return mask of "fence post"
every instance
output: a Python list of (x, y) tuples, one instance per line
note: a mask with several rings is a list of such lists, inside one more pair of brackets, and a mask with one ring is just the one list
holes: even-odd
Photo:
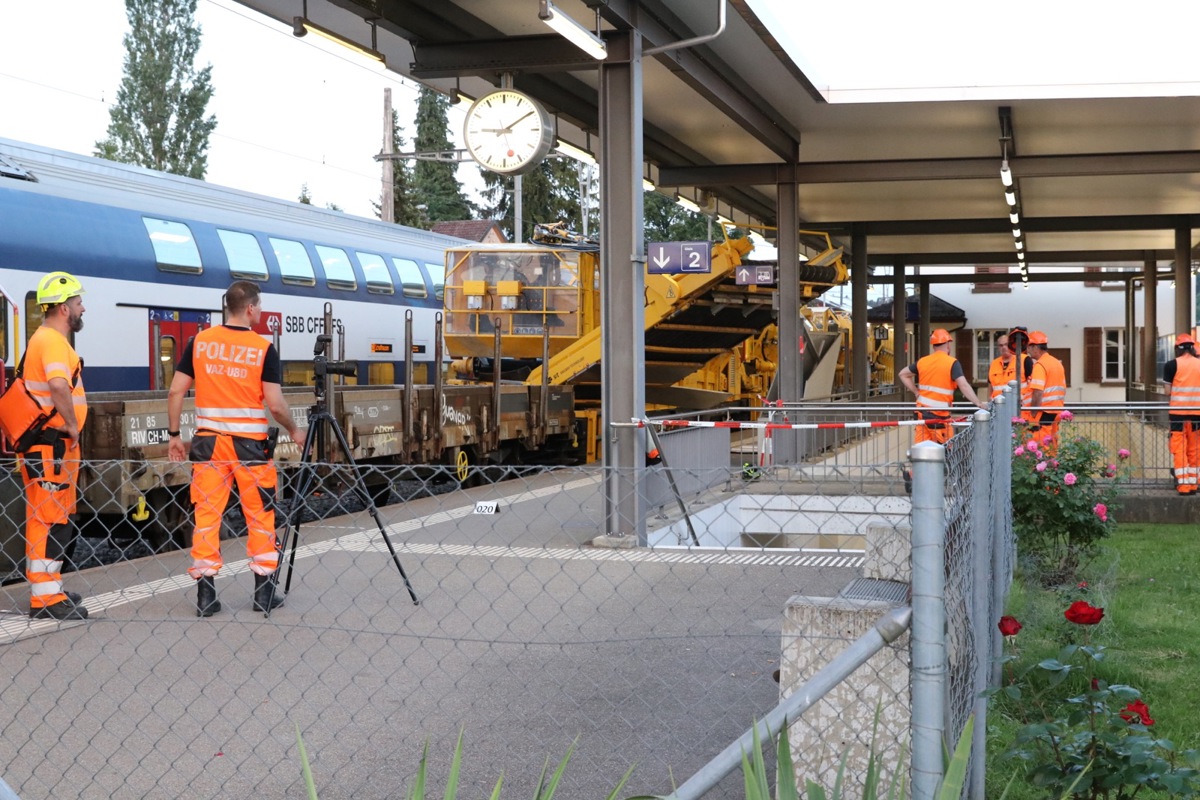
[(987, 698), (981, 695), (988, 686), (992, 651), (990, 630), (994, 627), (990, 605), (992, 597), (989, 589), (992, 554), (991, 540), (993, 523), (992, 505), (993, 424), (992, 413), (982, 410), (974, 413), (972, 429), (972, 470), (970, 488), (972, 494), (971, 525), (972, 582), (971, 617), (974, 674), (972, 678), (975, 719), (971, 754), (969, 796), (975, 800), (985, 800)]
[[(1003, 395), (994, 401), (993, 435), (993, 476), (991, 488), (993, 499), (993, 527), (991, 543), (991, 619), (996, 623), (1003, 614), (1012, 579), (1013, 561), (1015, 557), (1013, 546), (1011, 494), (1011, 475), (1015, 405), (1012, 399), (1015, 389), (1011, 383)], [(998, 628), (994, 626), (990, 632), (990, 687), (998, 687), (1002, 677), (1002, 665), (998, 659), (1003, 650), (1003, 640)]]
[(912, 652), (912, 800), (933, 800), (942, 778), (942, 762), (946, 700), (945, 597), (945, 447), (932, 442), (921, 442), (909, 449), (913, 468), (912, 517), (912, 595), (913, 599)]

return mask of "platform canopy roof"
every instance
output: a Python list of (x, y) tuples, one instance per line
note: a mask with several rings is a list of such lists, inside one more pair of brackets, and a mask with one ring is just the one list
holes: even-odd
[[(1020, 203), (1020, 224), (1033, 272), (1057, 263), (1171, 263), (1186, 234), (1189, 249), (1200, 226), (1200, 97), (972, 100), (889, 103), (830, 103), (785, 51), (776, 31), (756, 15), (749, 0), (728, 0), (726, 27), (715, 39), (693, 47), (648, 55), (642, 62), (646, 174), (662, 188), (716, 203), (709, 207), (734, 220), (774, 223), (777, 177), (797, 177), (802, 225), (828, 231), (849, 248), (854, 225), (865, 235), (871, 264), (1016, 264), (1013, 231), (1000, 177), (1001, 158), (1007, 152)], [(481, 95), (510, 72), (515, 87), (539, 99), (556, 118), (562, 138), (596, 153), (598, 122), (598, 64), (539, 20), (539, 0), (241, 0), (245, 5), (288, 23), (300, 15), (367, 46), (384, 53), (388, 68), (451, 94)], [(559, 11), (608, 34), (637, 27), (648, 49), (716, 31), (719, 0), (555, 0)], [(847, 18), (842, 29), (811, 34), (844, 36), (851, 59), (855, 19)], [(795, 9), (795, 25), (803, 27), (803, 3)], [(897, 58), (908, 47), (928, 45), (897, 43)]]

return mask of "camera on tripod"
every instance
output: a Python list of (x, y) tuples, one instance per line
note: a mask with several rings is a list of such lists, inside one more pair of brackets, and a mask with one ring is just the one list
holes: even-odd
[(333, 340), (330, 334), (319, 334), (316, 338), (313, 361), (315, 379), (319, 384), (326, 375), (340, 375), (350, 377), (356, 377), (356, 368), (354, 364), (343, 361), (330, 361), (325, 354), (326, 346)]

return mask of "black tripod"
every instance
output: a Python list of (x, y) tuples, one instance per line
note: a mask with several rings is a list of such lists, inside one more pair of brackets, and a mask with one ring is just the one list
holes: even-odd
[[(289, 558), (288, 570), (284, 591), (285, 596), (289, 592), (298, 543), (302, 502), (316, 486), (318, 480), (316, 464), (309, 461), (315, 441), (323, 437), (325, 430), (331, 431), (346, 457), (353, 477), (353, 491), (361, 498), (375, 522), (396, 566), (414, 605), (419, 605), (419, 601), (394, 548), (346, 439), (335, 419), (328, 411), (326, 397), (328, 376), (335, 374), (354, 376), (354, 366), (341, 362), (330, 362), (324, 354), (324, 347), (331, 339), (330, 335), (318, 335), (314, 355), (315, 389), (315, 403), (308, 411), (308, 433), (299, 463), (299, 474), (279, 550), (282, 556), (286, 551), (294, 527), (295, 533)], [(269, 619), (272, 603), (267, 602), (265, 616)], [(272, 600), (276, 585), (273, 581), (272, 586)]]

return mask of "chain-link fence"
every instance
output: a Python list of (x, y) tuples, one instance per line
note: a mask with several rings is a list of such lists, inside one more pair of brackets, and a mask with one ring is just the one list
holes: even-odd
[[(303, 737), (321, 797), (391, 798), (411, 788), (426, 745), (429, 783), (440, 794), (462, 733), (462, 796), (484, 796), (503, 773), (503, 797), (531, 796), (547, 758), (551, 768), (572, 749), (559, 792), (570, 797), (606, 796), (632, 766), (623, 794), (668, 794), (849, 645), (887, 609), (909, 605), (910, 473), (904, 461), (912, 427), (888, 423), (810, 450), (808, 463), (786, 468), (734, 456), (732, 466), (692, 469), (686, 436), (663, 436), (667, 465), (640, 471), (647, 546), (603, 546), (609, 477), (602, 468), (473, 468), (464, 476), (449, 468), (318, 467), (319, 480), (306, 497), (283, 495), (279, 518), (301, 521), (280, 569), (287, 602), (267, 617), (251, 608), (253, 585), (238, 507), (225, 513), (224, 566), (215, 584), (224, 609), (210, 618), (196, 617), (196, 584), (188, 577), (190, 525), (187, 493), (176, 491), (140, 510), (84, 516), (64, 576), (65, 589), (82, 594), (91, 619), (67, 624), (29, 618), (29, 586), (18, 579), (0, 590), (0, 658), (10, 678), (0, 693), (0, 775), (23, 797), (303, 797), (297, 729)], [(805, 713), (791, 740), (820, 742), (804, 773), (827, 784), (844, 754), (869, 749), (876, 708), (892, 744), (882, 751), (892, 773), (910, 739), (906, 635), (866, 662), (834, 693)], [(950, 617), (971, 582), (958, 575), (981, 546), (959, 541), (955, 530), (969, 531), (976, 469), (957, 464), (980, 447), (967, 427), (949, 447), (945, 557)], [(24, 567), (20, 481), (8, 470), (3, 485), (0, 537), (12, 580)], [(952, 682), (978, 647), (979, 635), (955, 632), (944, 645)], [(720, 780), (706, 797), (741, 797), (740, 775)], [(131, 469), (128, 463), (88, 462), (84, 474)], [(379, 505), (378, 523), (366, 510), (368, 496)], [(412, 604), (398, 564), (421, 602)], [(171, 466), (144, 462), (139, 474)]]

